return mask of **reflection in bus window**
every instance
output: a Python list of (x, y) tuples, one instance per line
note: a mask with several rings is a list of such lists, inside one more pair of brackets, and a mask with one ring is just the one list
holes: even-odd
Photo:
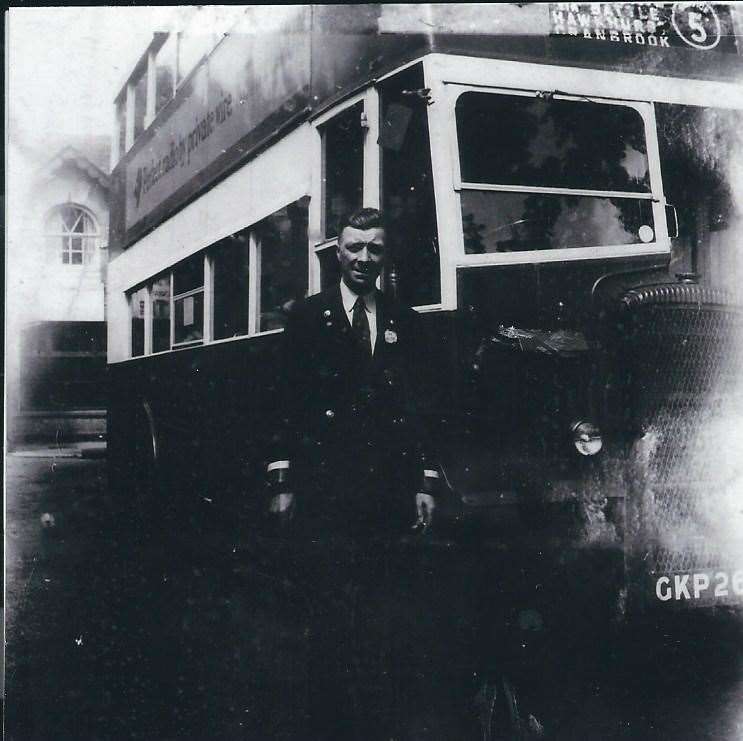
[(182, 263), (176, 267), (173, 273), (173, 288), (175, 296), (204, 286), (204, 266), (203, 255), (198, 254)]
[(176, 82), (176, 69), (178, 58), (178, 52), (177, 48), (178, 38), (176, 33), (171, 33), (162, 47), (158, 52), (156, 58), (156, 95), (155, 110), (156, 114), (167, 104), (174, 95)]
[(558, 100), (524, 96), (468, 92), (458, 98), (456, 112), (462, 186), (461, 201), (465, 253), (469, 254), (596, 247), (649, 243), (656, 240), (643, 120), (638, 111), (627, 106), (576, 100)]
[(250, 249), (249, 230), (245, 229), (239, 233), (231, 236), (217, 244), (213, 252), (214, 320), (214, 340), (249, 334), (249, 283)]
[(654, 240), (654, 225), (650, 200), (555, 195), (536, 193), (515, 193), (471, 190), (461, 192), (465, 253), (470, 254), (593, 247), (604, 245), (625, 245)]
[(145, 310), (147, 298), (147, 292), (146, 288), (141, 288), (130, 295), (131, 335), (131, 356), (135, 357), (144, 355), (145, 345)]
[(170, 276), (166, 275), (153, 282), (151, 286), (152, 314), (152, 352), (158, 352), (170, 349)]
[(134, 137), (135, 141), (143, 132), (145, 127), (147, 88), (147, 74), (143, 74), (134, 84)]
[(404, 71), (383, 84), (380, 90), (382, 111), (379, 143), (382, 149), (382, 205), (389, 225), (388, 236), (389, 260), (394, 263), (397, 280), (397, 294), (404, 303), (414, 306), (440, 303), (440, 273), (437, 234), (437, 224), (433, 185), (426, 99), (424, 95), (417, 95), (424, 87), (423, 71), (419, 64)]
[(214, 46), (214, 38), (211, 33), (203, 30), (200, 31), (190, 30), (188, 31), (179, 33), (177, 75), (178, 75), (177, 84), (179, 85), (193, 70), (200, 61)]
[(203, 341), (204, 277), (204, 255), (198, 254), (183, 263), (174, 270), (173, 277), (174, 337), (174, 345)]
[(615, 191), (648, 192), (650, 188), (643, 120), (637, 111), (626, 106), (571, 100), (548, 100), (532, 97), (469, 92), (459, 97), (456, 110), (462, 182)]
[(340, 218), (363, 206), (363, 160), (364, 130), (361, 124), (361, 117), (363, 110), (363, 103), (359, 103), (342, 112), (328, 123), (323, 129), (324, 155), (324, 176), (325, 180), (324, 199), (325, 238), (337, 236), (337, 224)]
[(272, 214), (257, 225), (256, 231), (260, 244), (260, 301), (259, 332), (283, 328), (287, 315), (295, 301), (305, 297), (308, 286), (307, 232), (309, 199), (305, 197)]
[(329, 287), (339, 283), (341, 276), (340, 265), (337, 258), (336, 245), (334, 244), (315, 251), (320, 265), (320, 289), (324, 290)]

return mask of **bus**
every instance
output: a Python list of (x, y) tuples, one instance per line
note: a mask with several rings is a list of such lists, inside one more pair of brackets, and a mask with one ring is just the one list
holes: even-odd
[(230, 32), (188, 56), (185, 34), (156, 34), (116, 99), (110, 249), (106, 286), (109, 384), (108, 455), (112, 485), (163, 532), (184, 521), (226, 554), (246, 546), (265, 513), (265, 468), (275, 416), (280, 337), (290, 306), (338, 280), (336, 219), (361, 205), (381, 208), (388, 219), (393, 258), (384, 275), (384, 287), (419, 312), (430, 350), (430, 423), (440, 443), (443, 502), (437, 537), (453, 547), (485, 549), (492, 563), (509, 563), (525, 552), (524, 583), (550, 583), (540, 599), (589, 588), (583, 582), (566, 587), (571, 552), (596, 561), (590, 572), (618, 615), (737, 604), (743, 595), (743, 548), (735, 442), (741, 432), (741, 199), (743, 195), (743, 68), (740, 6), (708, 3), (539, 3), (467, 5), (447, 4), (244, 7)]

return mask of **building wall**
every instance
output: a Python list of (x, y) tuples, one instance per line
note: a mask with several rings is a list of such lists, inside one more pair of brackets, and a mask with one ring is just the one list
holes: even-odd
[[(24, 381), (38, 374), (39, 365), (47, 361), (27, 348), (31, 327), (46, 322), (103, 322), (105, 314), (104, 285), (108, 237), (108, 193), (105, 183), (101, 183), (90, 164), (81, 157), (68, 155), (44, 162), (30, 152), (10, 142), (8, 149), (8, 236), (6, 259), (6, 432), (11, 441), (26, 437), (29, 429), (34, 428), (34, 436), (53, 435), (57, 437), (61, 425), (72, 435), (76, 426), (68, 420), (61, 424), (59, 416), (68, 417), (67, 410), (53, 410), (58, 419), (47, 424), (38, 422), (44, 410), (28, 415), (28, 394), (24, 395)], [(47, 220), (53, 210), (63, 204), (72, 204), (86, 209), (95, 220), (99, 237), (88, 264), (62, 264), (62, 238), (47, 237)], [(99, 421), (91, 426), (89, 421), (84, 424), (88, 429), (100, 428), (103, 415), (98, 413)]]
[[(105, 247), (107, 243), (108, 223), (107, 193), (99, 184), (73, 166), (66, 166), (44, 182), (40, 182), (34, 187), (29, 203), (30, 222), (35, 230), (27, 235), (26, 247), (33, 259), (42, 290), (37, 291), (35, 311), (39, 320), (76, 321), (104, 321), (103, 271), (106, 263)], [(59, 244), (49, 244), (44, 234), (44, 225), (49, 212), (59, 205), (67, 202), (82, 206), (94, 215), (102, 235), (92, 261), (86, 265), (62, 265), (59, 255)]]

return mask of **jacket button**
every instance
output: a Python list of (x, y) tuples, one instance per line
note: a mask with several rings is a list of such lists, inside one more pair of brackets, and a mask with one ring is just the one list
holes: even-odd
[(335, 412), (331, 409), (327, 409), (325, 412), (326, 417), (330, 419), (334, 417), (335, 416)]

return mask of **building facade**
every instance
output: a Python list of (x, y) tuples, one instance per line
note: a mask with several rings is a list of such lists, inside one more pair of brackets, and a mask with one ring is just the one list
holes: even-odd
[(15, 186), (8, 195), (9, 210), (7, 267), (6, 417), (7, 437), (11, 445), (26, 441), (66, 441), (105, 434), (105, 356), (106, 350), (104, 281), (107, 259), (109, 178), (107, 172), (109, 149), (107, 138), (93, 138), (78, 145), (63, 146), (52, 159), (43, 159), (39, 154), (11, 141), (8, 151), (8, 166)]

